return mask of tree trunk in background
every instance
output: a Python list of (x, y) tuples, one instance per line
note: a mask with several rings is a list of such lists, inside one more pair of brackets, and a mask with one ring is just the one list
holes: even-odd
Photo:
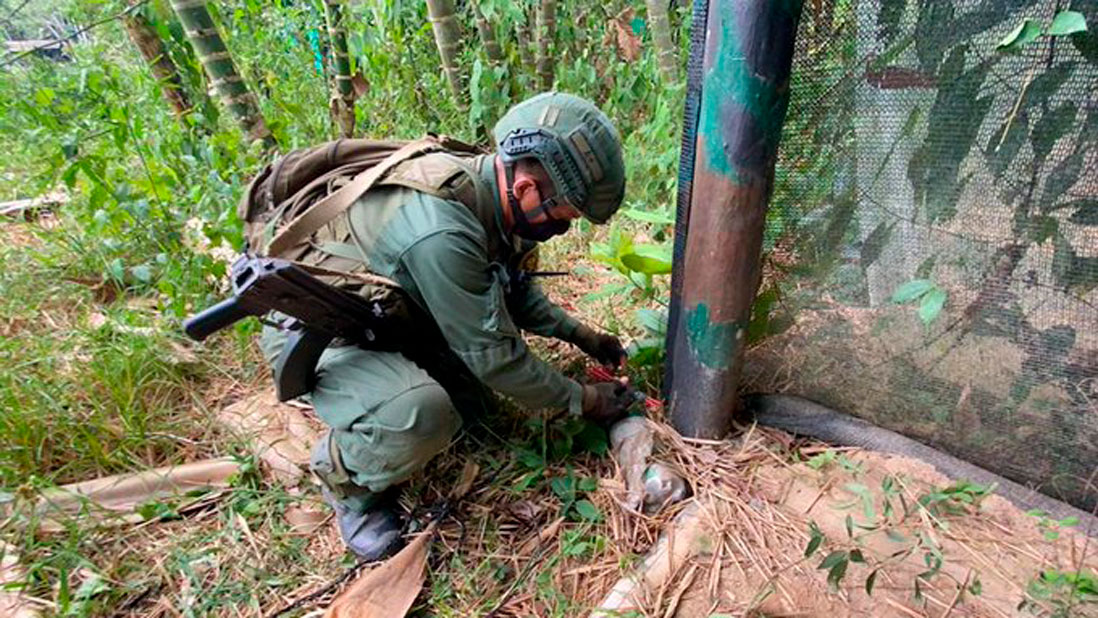
[(531, 30), (528, 16), (527, 18), (519, 21), (516, 25), (516, 43), (520, 60), (525, 69), (534, 65), (535, 59), (531, 51)]
[(503, 60), (503, 54), (501, 48), (496, 39), (493, 26), (483, 14), (478, 3), (473, 6), (475, 16), (476, 24), (482, 43), (485, 48), (486, 54), (490, 62), (494, 66), (499, 66)]
[(331, 102), (331, 112), (333, 121), (340, 129), (341, 135), (346, 138), (353, 137), (355, 122), (355, 92), (353, 86), (346, 34), (342, 19), (342, 0), (325, 0), (325, 10), (329, 36), (332, 48), (334, 75), (334, 85)]
[(163, 95), (180, 121), (191, 111), (191, 104), (183, 87), (182, 79), (176, 66), (166, 52), (163, 42), (146, 17), (136, 12), (131, 12), (123, 19), (123, 24), (130, 38), (148, 64), (152, 73), (160, 84)]
[(428, 11), (440, 57), (442, 66), (458, 106), (464, 106), (465, 96), (457, 60), (458, 50), (460, 43), (460, 26), (455, 13), (453, 0), (427, 0)]
[(212, 83), (224, 103), (253, 141), (261, 141), (269, 148), (278, 146), (270, 132), (259, 109), (257, 100), (240, 75), (208, 11), (206, 0), (170, 0), (173, 9), (181, 21), (188, 39), (192, 44)]
[(541, 82), (542, 90), (547, 91), (552, 89), (554, 80), (554, 64), (552, 56), (552, 44), (555, 37), (556, 15), (556, 0), (540, 0), (537, 23), (538, 50), (537, 63), (537, 72)]
[(678, 81), (678, 59), (675, 47), (672, 40), (670, 21), (668, 16), (666, 0), (646, 0), (649, 27), (657, 50), (659, 66), (666, 82), (671, 83)]

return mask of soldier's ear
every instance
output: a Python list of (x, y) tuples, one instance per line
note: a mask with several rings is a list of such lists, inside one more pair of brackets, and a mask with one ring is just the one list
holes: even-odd
[(516, 199), (521, 202), (526, 195), (531, 191), (537, 189), (537, 184), (535, 180), (526, 175), (517, 175), (513, 183), (512, 190)]

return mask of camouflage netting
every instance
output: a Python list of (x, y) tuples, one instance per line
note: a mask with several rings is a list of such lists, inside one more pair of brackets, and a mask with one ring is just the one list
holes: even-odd
[[(766, 274), (751, 333), (758, 342), (748, 358), (746, 388), (802, 395), (905, 434), (1088, 510), (1098, 505), (1098, 150), (1098, 0), (1050, 2), (997, 0), (824, 0), (805, 3), (793, 73), (792, 95), (768, 225)], [(1058, 37), (1046, 32), (1059, 11), (1079, 11), (1091, 31)], [(996, 49), (1020, 25), (1012, 50)], [(1061, 17), (1056, 30), (1078, 21)]]

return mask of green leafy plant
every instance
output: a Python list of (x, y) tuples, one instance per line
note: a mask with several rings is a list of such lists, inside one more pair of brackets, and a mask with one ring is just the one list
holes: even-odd
[(588, 296), (589, 300), (636, 290), (641, 300), (650, 300), (656, 297), (655, 277), (659, 275), (667, 275), (671, 273), (671, 247), (668, 242), (661, 245), (649, 244), (634, 244), (633, 235), (623, 230), (616, 222), (611, 227), (607, 243), (592, 243), (590, 254), (592, 258), (611, 267), (624, 277), (626, 281), (608, 285), (598, 292)]
[[(967, 510), (992, 492), (993, 488), (962, 481), (943, 488), (935, 488), (914, 501), (905, 496), (905, 481), (899, 476), (887, 475), (881, 479), (880, 493), (861, 483), (848, 483), (843, 488), (857, 498), (850, 503), (837, 505), (841, 510), (861, 506), (861, 521), (848, 514), (844, 520), (846, 538), (817, 565), (818, 569), (828, 571), (827, 580), (830, 587), (836, 590), (846, 576), (851, 563), (864, 565), (870, 570), (862, 584), (867, 595), (871, 596), (879, 573), (920, 554), (925, 568), (912, 579), (913, 595), (917, 601), (923, 599), (923, 586), (941, 573), (946, 557), (935, 537), (935, 529), (948, 527), (941, 516)], [(865, 535), (881, 533), (901, 547), (887, 556), (879, 557), (863, 549)], [(810, 521), (804, 559), (810, 559), (830, 540), (814, 521)], [(978, 577), (972, 576), (963, 581), (955, 581), (960, 594), (981, 594), (981, 585)], [(838, 458), (833, 451), (824, 451), (819, 468), (836, 463)], [(914, 527), (904, 535), (900, 526)], [(878, 499), (883, 503), (883, 509), (878, 510), (875, 505)], [(912, 517), (921, 511), (926, 517)]]
[[(1092, 608), (1098, 604), (1098, 579), (1093, 572), (1085, 569), (1066, 572), (1055, 569), (1045, 569), (1027, 585), (1027, 594), (1034, 599), (1050, 604), (1054, 610), (1050, 614), (1055, 618), (1066, 618), (1083, 614), (1078, 612), (1084, 605)], [(1042, 610), (1039, 605), (1029, 600), (1024, 600), (1019, 604), (1018, 609)]]
[(815, 470), (824, 470), (833, 465), (837, 465), (843, 470), (855, 476), (864, 473), (864, 467), (859, 463), (851, 460), (844, 454), (838, 451), (828, 449), (811, 457), (804, 463)]
[(918, 303), (918, 314), (921, 321), (928, 326), (939, 317), (948, 299), (948, 293), (928, 279), (914, 279), (903, 284), (896, 289), (891, 298), (892, 302), (898, 304)]
[(1050, 517), (1046, 512), (1035, 509), (1026, 512), (1026, 514), (1038, 519), (1038, 527), (1042, 530), (1044, 538), (1050, 541), (1058, 539), (1061, 533), (1064, 528), (1073, 527), (1079, 525), (1079, 518), (1071, 516), (1058, 520)]
[(968, 513), (972, 508), (977, 508), (986, 497), (994, 492), (995, 485), (986, 486), (965, 481), (961, 481), (942, 488), (936, 488), (918, 498), (918, 505), (936, 515), (952, 515)]
[(996, 50), (1007, 53), (1019, 53), (1023, 47), (1036, 40), (1041, 36), (1064, 36), (1087, 31), (1085, 16), (1080, 12), (1068, 10), (1058, 12), (1043, 28), (1039, 22), (1033, 19), (1025, 19), (996, 44)]

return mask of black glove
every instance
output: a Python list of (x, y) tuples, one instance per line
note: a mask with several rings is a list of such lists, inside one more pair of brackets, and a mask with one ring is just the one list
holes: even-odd
[(572, 342), (588, 355), (603, 365), (619, 367), (623, 364), (626, 357), (626, 352), (618, 338), (612, 335), (598, 332), (582, 324), (575, 332), (572, 338)]
[(601, 383), (583, 385), (583, 416), (591, 421), (604, 426), (609, 426), (626, 415), (629, 408), (637, 401), (636, 390), (621, 382), (613, 381)]

